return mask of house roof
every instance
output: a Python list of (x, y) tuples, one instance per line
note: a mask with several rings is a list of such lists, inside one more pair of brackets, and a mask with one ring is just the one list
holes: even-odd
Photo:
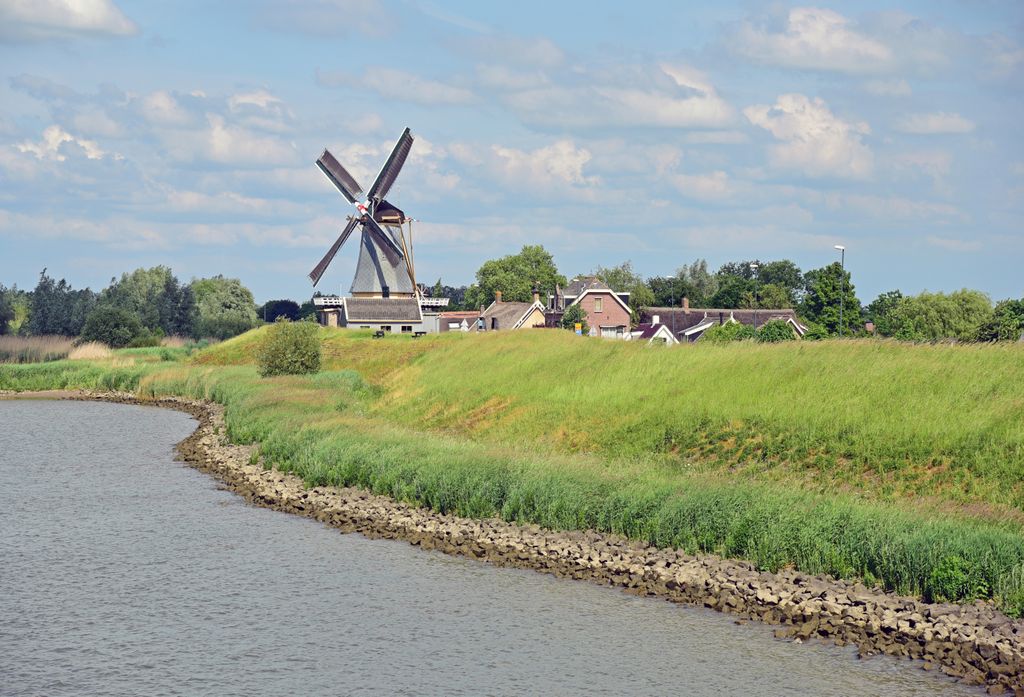
[(348, 322), (371, 321), (422, 322), (422, 316), (418, 300), (414, 298), (352, 298), (344, 298), (345, 313)]
[(633, 331), (634, 337), (642, 339), (648, 339), (653, 337), (659, 330), (661, 328), (665, 326), (664, 324), (643, 323), (645, 324), (638, 324)]
[(484, 328), (490, 331), (493, 319), (497, 319), (495, 329), (501, 330), (518, 328), (535, 307), (543, 313), (545, 309), (540, 302), (500, 302), (494, 301), (481, 315), (484, 319)]
[(438, 313), (438, 316), (445, 319), (477, 319), (481, 314), (477, 311), (449, 311)]
[(562, 292), (563, 296), (570, 297), (574, 297), (578, 296), (586, 290), (590, 289), (611, 290), (607, 284), (595, 277), (576, 278), (570, 282)]
[(768, 321), (775, 319), (792, 322), (802, 334), (808, 328), (799, 322), (793, 309), (787, 308), (776, 309), (772, 308), (744, 309), (714, 308), (690, 308), (688, 312), (678, 307), (649, 307), (642, 312), (642, 319), (649, 323), (656, 314), (661, 323), (667, 325), (677, 334), (710, 320), (717, 323), (720, 318), (724, 321), (732, 320), (747, 325), (754, 326), (755, 314), (758, 328)]
[[(360, 249), (355, 275), (350, 289), (351, 293), (382, 293), (384, 285), (388, 287), (390, 293), (413, 293), (414, 291), (405, 260), (400, 258), (388, 245), (380, 240), (364, 225), (361, 238)], [(401, 247), (401, 231), (397, 226), (381, 225), (383, 231)]]

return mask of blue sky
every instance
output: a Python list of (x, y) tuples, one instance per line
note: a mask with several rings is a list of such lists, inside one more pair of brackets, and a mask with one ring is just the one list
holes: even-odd
[[(241, 278), (260, 299), (310, 296), (307, 274), (339, 232), (349, 208), (312, 163), (326, 145), (367, 187), (400, 131), (409, 125), (418, 139), (390, 198), (415, 218), (417, 276), (423, 282), (469, 283), (481, 262), (538, 242), (549, 249), (566, 276), (629, 260), (644, 275), (665, 275), (694, 260), (791, 259), (806, 270), (837, 259), (833, 244), (847, 245), (847, 264), (862, 301), (895, 287), (907, 292), (975, 287), (997, 299), (1024, 296), (1024, 5), (1016, 1), (783, 4), (737, 3), (464, 2), (361, 0), (148, 3), (101, 0), (0, 0), (0, 282), (31, 288), (43, 267), (79, 286), (103, 287), (113, 275), (141, 266), (169, 264), (183, 280), (220, 273)], [(341, 252), (320, 286), (325, 291), (347, 290), (355, 262), (354, 244)]]

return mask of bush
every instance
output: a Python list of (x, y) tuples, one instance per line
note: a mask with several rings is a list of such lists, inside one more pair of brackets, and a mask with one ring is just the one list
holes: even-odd
[(80, 341), (85, 342), (95, 341), (106, 344), (112, 348), (123, 348), (128, 346), (136, 339), (144, 334), (144, 330), (138, 317), (130, 311), (120, 308), (105, 306), (93, 310), (87, 317), (80, 336)]
[(773, 343), (793, 340), (796, 338), (793, 329), (789, 323), (783, 320), (774, 319), (767, 322), (760, 327), (756, 333), (756, 340), (760, 342)]
[(725, 343), (733, 341), (738, 341), (755, 338), (756, 334), (754, 330), (751, 326), (734, 321), (730, 321), (723, 324), (714, 326), (705, 331), (700, 340), (715, 343)]
[(989, 585), (976, 563), (969, 562), (960, 556), (952, 555), (944, 558), (935, 566), (929, 577), (927, 591), (930, 600), (944, 602), (968, 601), (989, 596)]
[(818, 324), (811, 323), (809, 326), (803, 337), (804, 340), (818, 341), (828, 339), (830, 336), (826, 328)]
[(572, 305), (566, 309), (561, 320), (561, 325), (564, 329), (575, 330), (575, 323), (581, 324), (581, 330), (583, 335), (589, 334), (589, 326), (587, 322), (586, 314), (580, 305)]
[(293, 322), (281, 317), (267, 331), (266, 335), (257, 349), (257, 357), (260, 373), (263, 377), (279, 375), (317, 373), (321, 364), (321, 348), (318, 325), (311, 322)]

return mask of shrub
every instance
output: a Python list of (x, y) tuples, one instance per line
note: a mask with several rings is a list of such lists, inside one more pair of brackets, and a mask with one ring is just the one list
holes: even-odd
[(969, 562), (959, 555), (952, 555), (944, 558), (936, 565), (929, 576), (927, 590), (928, 595), (932, 601), (947, 602), (966, 601), (989, 596), (989, 585), (976, 562)]
[(756, 340), (760, 342), (773, 343), (793, 340), (796, 338), (793, 330), (790, 324), (783, 320), (774, 319), (767, 322), (760, 327), (756, 333)]
[(732, 341), (739, 341), (747, 339), (753, 339), (756, 335), (754, 330), (751, 326), (734, 321), (730, 321), (723, 324), (714, 326), (705, 331), (700, 340), (715, 343), (726, 343)]
[(268, 330), (257, 350), (257, 359), (261, 376), (265, 377), (278, 375), (314, 373), (319, 371), (321, 363), (321, 348), (318, 325), (311, 322), (293, 322), (281, 317)]
[(84, 342), (94, 341), (103, 343), (113, 348), (123, 348), (129, 345), (144, 332), (141, 322), (135, 314), (125, 309), (109, 306), (104, 306), (93, 310), (87, 317), (79, 339)]
[(589, 326), (587, 322), (586, 314), (580, 305), (571, 305), (564, 312), (561, 322), (562, 327), (574, 331), (576, 322), (581, 324), (581, 330), (583, 335), (589, 334)]
[(826, 328), (821, 325), (810, 323), (808, 328), (803, 337), (804, 340), (818, 341), (827, 339), (829, 338), (829, 334)]

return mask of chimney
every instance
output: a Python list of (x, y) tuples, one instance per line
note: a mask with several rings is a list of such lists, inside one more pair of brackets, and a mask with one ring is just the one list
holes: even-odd
[(502, 291), (498, 290), (499, 291), (495, 291), (495, 302), (497, 303), (501, 303), (502, 301)]
[(540, 296), (540, 291), (538, 285), (535, 283), (532, 290), (533, 298), (533, 302), (535, 303), (539, 302)]
[(652, 325), (656, 325), (660, 324), (660, 316), (658, 315), (653, 315), (652, 318)]
[(684, 296), (682, 300), (682, 305), (684, 313), (687, 314), (689, 313), (689, 301), (687, 296)]

